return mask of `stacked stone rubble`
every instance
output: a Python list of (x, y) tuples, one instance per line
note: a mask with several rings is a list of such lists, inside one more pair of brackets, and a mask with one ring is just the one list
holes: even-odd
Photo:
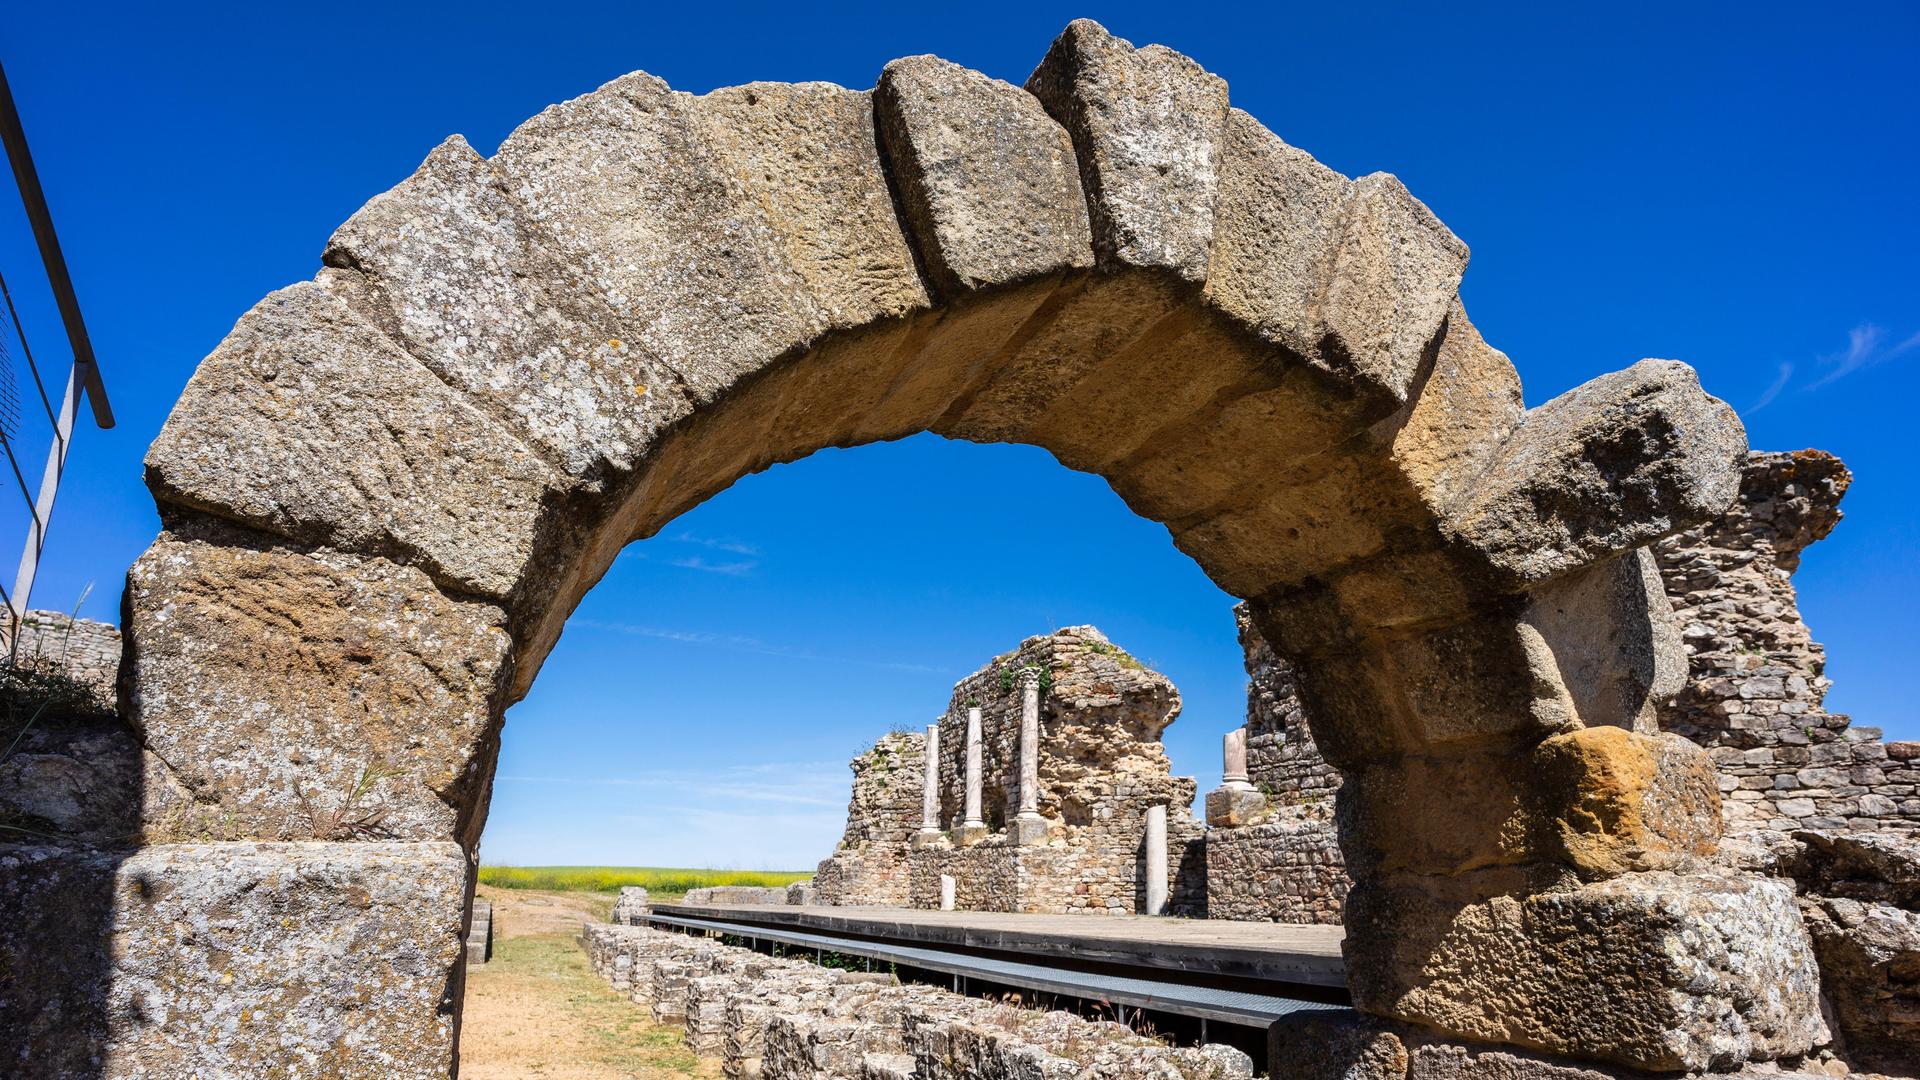
[(807, 962), (765, 956), (751, 950), (647, 928), (589, 924), (581, 934), (592, 967), (616, 989), (661, 1022), (684, 1027), (689, 1047), (703, 1056), (720, 1057), (724, 1074), (735, 1080), (955, 1080), (988, 1076), (1047, 1078), (1096, 1077), (1118, 1080), (1233, 1080), (1252, 1076), (1251, 1060), (1225, 1045), (1181, 1049), (1134, 1033), (1121, 1025), (963, 996), (933, 987), (898, 984), (891, 976), (826, 969)]
[(873, 747), (852, 760), (854, 778), (845, 834), (834, 854), (819, 864), (814, 879), (816, 902), (837, 905), (905, 905), (910, 901), (909, 844), (921, 825), (926, 736), (920, 733), (894, 732), (882, 737)]
[(1825, 712), (1825, 654), (1800, 616), (1791, 577), (1805, 547), (1825, 537), (1840, 520), (1839, 503), (1852, 477), (1839, 459), (1820, 451), (1750, 454), (1745, 463), (1739, 500), (1728, 513), (1707, 524), (1662, 540), (1655, 548), (1687, 649), (1690, 669), (1686, 688), (1662, 710), (1661, 725), (1709, 748), (1720, 773), (1730, 831), (1861, 830), (1920, 828), (1920, 743), (1884, 743), (1877, 728), (1851, 728), (1849, 717)]

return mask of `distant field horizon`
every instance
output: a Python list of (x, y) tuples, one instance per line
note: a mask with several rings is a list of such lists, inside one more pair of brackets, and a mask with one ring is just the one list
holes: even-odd
[(493, 887), (561, 891), (617, 892), (622, 886), (640, 886), (657, 893), (683, 893), (691, 889), (716, 886), (783, 886), (812, 877), (812, 871), (755, 870), (626, 866), (525, 866), (495, 864), (481, 866), (479, 883)]

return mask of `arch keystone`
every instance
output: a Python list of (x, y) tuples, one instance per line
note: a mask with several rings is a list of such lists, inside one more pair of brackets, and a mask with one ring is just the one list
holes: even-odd
[(1090, 19), (1078, 19), (1068, 25), (1025, 85), (1071, 134), (1091, 215), (1094, 245), (1103, 269), (1126, 267), (1165, 269), (1194, 284), (1206, 280), (1218, 183), (1220, 144), (1228, 109), (1227, 83), (1182, 54), (1155, 45), (1137, 49)]

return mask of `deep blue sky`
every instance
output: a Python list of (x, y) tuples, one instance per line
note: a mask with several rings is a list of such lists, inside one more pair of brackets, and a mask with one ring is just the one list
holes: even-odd
[[(64, 608), (92, 581), (87, 613), (115, 619), (123, 573), (158, 528), (138, 461), (195, 364), (262, 293), (311, 275), (330, 230), (454, 131), (486, 152), (527, 115), (638, 68), (691, 92), (758, 79), (823, 79), (866, 88), (889, 58), (929, 51), (1020, 82), (1069, 18), (1089, 14), (1123, 36), (1182, 49), (1230, 81), (1234, 102), (1341, 172), (1394, 171), (1474, 249), (1463, 292), (1477, 325), (1520, 366), (1531, 404), (1644, 356), (1683, 358), (1745, 415), (1756, 447), (1832, 449), (1857, 472), (1846, 523), (1809, 556), (1797, 580), (1815, 635), (1830, 646), (1831, 706), (1905, 737), (1920, 737), (1906, 678), (1920, 649), (1920, 494), (1910, 434), (1920, 387), (1919, 16), (1914, 5), (1516, 6), (994, 4), (844, 7), (549, 3), (537, 5), (19, 5), (0, 44), (122, 423), (114, 432), (82, 431), (37, 602)], [(824, 455), (747, 480), (630, 552), (586, 602), (529, 700), (510, 713), (502, 778), (483, 852), (489, 860), (805, 866), (827, 852), (839, 829), (848, 755), (891, 724), (921, 724), (944, 704), (952, 681), (1024, 635), (1090, 621), (1177, 680), (1188, 706), (1168, 740), (1178, 770), (1215, 781), (1217, 736), (1240, 715), (1242, 684), (1227, 603), (1154, 525), (1132, 518), (1102, 484), (1025, 447), (973, 447), (924, 438)], [(0, 210), (0, 257), (43, 356), (61, 352), (14, 206)]]

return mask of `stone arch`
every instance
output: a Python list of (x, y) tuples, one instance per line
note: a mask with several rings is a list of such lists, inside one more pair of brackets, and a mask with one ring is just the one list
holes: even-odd
[[(638, 73), (541, 112), (484, 159), (456, 136), (334, 234), (317, 277), (268, 296), (200, 366), (146, 459), (166, 530), (129, 576), (124, 702), (150, 757), (146, 838), (237, 882), (324, 858), (342, 881), (416, 865), (441, 891), (368, 959), (393, 1006), (322, 1025), (427, 1071), (447, 1065), (456, 1024), (440, 996), (458, 987), (457, 888), (485, 815), (502, 710), (526, 690), (572, 607), (622, 548), (750, 472), (819, 450), (932, 431), (966, 440), (1031, 442), (1108, 481), (1135, 511), (1159, 522), (1300, 666), (1319, 745), (1350, 774), (1341, 825), (1355, 879), (1347, 949), (1357, 1005), (1442, 1032), (1661, 1070), (1799, 1053), (1820, 1030), (1792, 902), (1752, 879), (1703, 869), (1720, 829), (1711, 771), (1697, 751), (1653, 734), (1652, 703), (1683, 671), (1643, 545), (1721, 510), (1736, 493), (1743, 429), (1681, 363), (1645, 360), (1527, 412), (1512, 364), (1479, 337), (1456, 297), (1467, 248), (1392, 176), (1340, 177), (1228, 104), (1225, 83), (1176, 52), (1126, 43), (1083, 20), (1062, 34), (1023, 89), (929, 56), (890, 63), (871, 92), (823, 84), (753, 84), (691, 97)], [(296, 1015), (245, 1021), (263, 1047), (305, 1043)], [(119, 1037), (135, 1056), (168, 1044), (164, 1032), (137, 1028)], [(1724, 963), (1733, 936), (1763, 960), (1750, 971)], [(303, 924), (259, 931), (290, 947), (319, 931)], [(1713, 938), (1692, 952), (1662, 944), (1670, 931)], [(1798, 987), (1792, 994), (1748, 994), (1752, 978)]]

